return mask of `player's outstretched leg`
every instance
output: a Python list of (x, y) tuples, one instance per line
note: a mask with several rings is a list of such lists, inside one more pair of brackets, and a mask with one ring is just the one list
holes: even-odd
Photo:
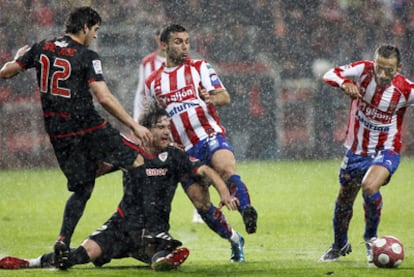
[(156, 271), (169, 271), (175, 269), (177, 269), (188, 257), (190, 253), (189, 249), (188, 249), (184, 247), (179, 247), (170, 252), (166, 251), (167, 250), (162, 250), (155, 253), (152, 259), (152, 262), (151, 267)]
[(208, 227), (221, 236), (221, 237), (229, 240), (231, 244), (231, 248), (232, 252), (231, 257), (231, 261), (236, 262), (245, 262), (243, 247), (244, 247), (244, 239), (237, 232), (233, 230), (224, 215), (220, 209), (218, 209), (211, 203), (210, 209), (207, 212), (199, 210), (199, 213)]
[(250, 196), (248, 190), (246, 186), (241, 179), (239, 175), (232, 175), (227, 181), (226, 183), (228, 187), (231, 194), (238, 198), (240, 203), (239, 210), (242, 216), (245, 226), (247, 234), (255, 233), (257, 228), (257, 223), (258, 215), (256, 209), (251, 205)]
[(211, 205), (208, 211), (197, 210), (202, 218), (209, 228), (215, 232), (223, 238), (230, 239), (230, 238), (232, 234), (232, 229), (230, 225), (221, 210), (216, 208), (211, 202), (210, 206)]
[(10, 256), (7, 256), (0, 259), (0, 269), (18, 269), (29, 268), (29, 260), (19, 258)]

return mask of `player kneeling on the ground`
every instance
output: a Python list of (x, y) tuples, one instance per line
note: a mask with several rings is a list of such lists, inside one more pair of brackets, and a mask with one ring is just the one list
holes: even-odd
[(185, 261), (189, 254), (189, 250), (181, 246), (181, 242), (171, 237), (168, 232), (170, 227), (169, 222), (172, 201), (179, 182), (189, 184), (203, 183), (207, 180), (211, 182), (219, 192), (221, 200), (220, 207), (225, 206), (230, 210), (237, 210), (238, 202), (236, 198), (231, 196), (220, 176), (212, 169), (199, 161), (191, 158), (183, 151), (170, 145), (170, 123), (167, 112), (154, 103), (148, 106), (141, 123), (150, 130), (153, 137), (151, 142), (144, 143), (142, 154), (143, 159), (142, 166), (124, 173), (123, 181), (124, 185), (124, 195), (116, 211), (108, 221), (85, 240), (78, 248), (67, 251), (63, 242), (61, 250), (57, 244), (57, 251), (43, 255), (35, 260), (26, 260), (10, 257), (6, 257), (0, 261), (0, 268), (55, 267), (66, 269), (74, 265), (92, 262), (97, 266), (101, 266), (113, 259), (132, 257), (149, 264), (156, 270), (170, 270), (176, 268)]

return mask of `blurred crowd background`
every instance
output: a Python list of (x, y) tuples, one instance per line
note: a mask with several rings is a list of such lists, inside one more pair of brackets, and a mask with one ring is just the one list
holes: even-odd
[[(414, 34), (414, 0), (305, 0), (301, 1), (281, 0), (146, 0), (59, 1), (47, 0), (0, 0), (0, 65), (13, 58), (17, 49), (24, 45), (64, 33), (65, 21), (72, 8), (83, 5), (89, 5), (95, 8), (103, 18), (103, 24), (92, 47), (99, 53), (103, 61), (105, 77), (112, 91), (131, 114), (134, 95), (138, 80), (138, 67), (141, 59), (157, 48), (153, 36), (157, 29), (169, 23), (177, 23), (186, 27), (190, 34), (193, 57), (207, 59), (216, 69), (232, 97), (232, 104), (219, 110), (238, 159), (309, 159), (340, 158), (343, 152), (342, 144), (345, 132), (349, 100), (336, 90), (322, 84), (321, 75), (331, 67), (362, 59), (372, 59), (375, 48), (382, 43), (390, 43), (399, 46), (403, 57), (403, 73), (410, 78), (414, 78), (413, 50)], [(54, 165), (54, 160), (47, 137), (44, 133), (34, 72), (30, 71), (14, 79), (0, 81), (0, 167), (44, 165)], [(404, 128), (405, 155), (414, 155), (414, 145), (410, 127), (408, 123)]]

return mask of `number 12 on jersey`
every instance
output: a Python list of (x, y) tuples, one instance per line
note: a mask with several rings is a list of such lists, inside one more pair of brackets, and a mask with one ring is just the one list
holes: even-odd
[[(63, 81), (68, 79), (71, 73), (71, 65), (69, 61), (65, 59), (60, 58), (56, 58), (53, 64), (54, 69), (51, 73), (51, 64), (50, 60), (47, 56), (42, 54), (40, 57), (41, 68), (40, 85), (40, 91), (43, 93), (47, 93), (50, 88), (50, 93), (53, 95), (65, 97), (70, 98), (71, 93), (70, 89), (63, 87), (59, 87), (59, 81)], [(52, 76), (49, 79), (49, 74)], [(50, 79), (50, 84), (48, 83)]]

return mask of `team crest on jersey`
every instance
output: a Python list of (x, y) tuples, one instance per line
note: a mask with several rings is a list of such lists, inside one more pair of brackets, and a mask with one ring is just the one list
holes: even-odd
[(93, 60), (92, 62), (94, 70), (96, 74), (103, 74), (103, 72), (101, 62), (100, 60)]
[(162, 162), (165, 162), (168, 157), (168, 152), (163, 152), (159, 154), (158, 157)]

